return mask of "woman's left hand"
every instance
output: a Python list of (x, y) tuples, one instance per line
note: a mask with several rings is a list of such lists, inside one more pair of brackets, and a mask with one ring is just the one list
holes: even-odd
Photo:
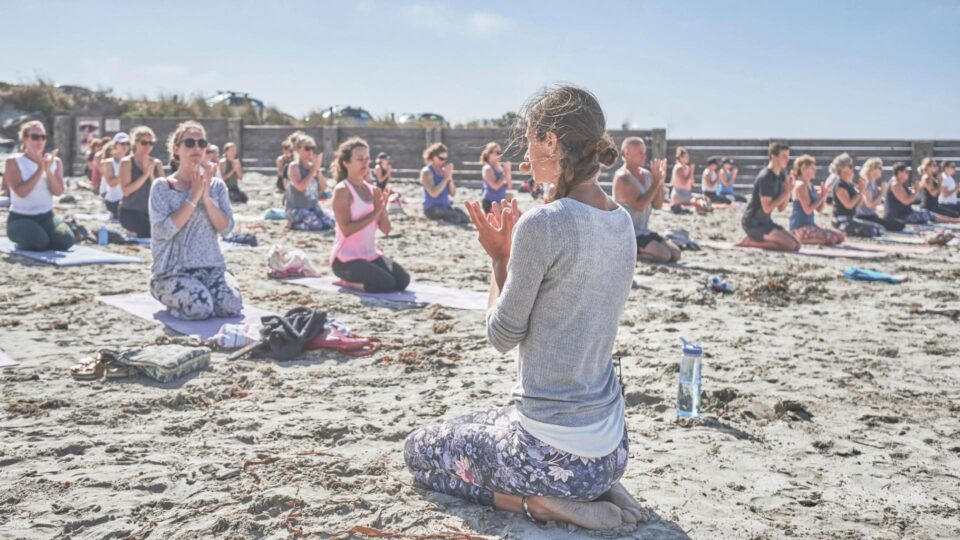
[(512, 233), (514, 226), (519, 218), (520, 212), (515, 199), (509, 205), (502, 208), (499, 203), (494, 203), (491, 214), (485, 214), (479, 202), (469, 201), (464, 204), (472, 220), (478, 231), (478, 238), (483, 248), (494, 261), (505, 262), (509, 260), (511, 247)]

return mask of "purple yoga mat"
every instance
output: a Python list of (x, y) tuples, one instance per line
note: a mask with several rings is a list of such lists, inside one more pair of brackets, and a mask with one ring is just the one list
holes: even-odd
[(435, 304), (456, 309), (473, 310), (487, 310), (488, 293), (458, 290), (436, 285), (420, 283), (411, 283), (405, 291), (388, 293), (370, 293), (348, 288), (341, 287), (333, 283), (339, 279), (332, 276), (313, 278), (303, 278), (291, 280), (288, 282), (323, 291), (347, 293), (362, 297), (401, 303), (418, 304)]
[(148, 293), (136, 293), (121, 295), (101, 296), (96, 299), (145, 320), (158, 322), (181, 334), (198, 337), (205, 342), (217, 333), (223, 324), (231, 324), (248, 323), (259, 328), (261, 317), (274, 314), (273, 313), (245, 304), (241, 316), (225, 318), (214, 318), (198, 321), (184, 321), (173, 317), (167, 312), (165, 307)]
[(13, 359), (1, 350), (0, 351), (0, 368), (14, 367), (18, 365), (19, 363)]
[(75, 244), (69, 251), (29, 251), (17, 250), (15, 244), (6, 238), (0, 238), (0, 252), (16, 255), (58, 266), (74, 266), (85, 265), (138, 263), (143, 262), (140, 258), (113, 253)]
[(777, 253), (803, 255), (830, 258), (877, 259), (885, 257), (889, 253), (878, 251), (872, 251), (850, 248), (845, 248), (842, 246), (819, 246), (805, 245), (797, 252), (785, 252), (769, 251), (758, 248), (738, 246), (731, 242), (703, 241), (699, 244), (713, 249), (724, 250), (742, 250), (758, 252), (762, 251), (766, 251), (770, 253)]

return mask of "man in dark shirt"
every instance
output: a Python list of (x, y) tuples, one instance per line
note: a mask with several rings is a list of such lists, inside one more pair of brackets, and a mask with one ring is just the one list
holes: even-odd
[(780, 251), (797, 251), (802, 246), (798, 239), (771, 219), (771, 215), (775, 210), (784, 211), (789, 201), (792, 187), (795, 179), (786, 173), (790, 155), (790, 148), (784, 143), (774, 142), (769, 145), (769, 162), (767, 167), (760, 171), (755, 182), (751, 198), (742, 218), (742, 225), (747, 235), (738, 245), (744, 247), (752, 247)]

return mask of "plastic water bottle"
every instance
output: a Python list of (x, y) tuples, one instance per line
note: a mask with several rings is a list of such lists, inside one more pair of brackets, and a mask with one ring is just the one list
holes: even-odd
[(97, 239), (98, 245), (107, 245), (109, 241), (109, 236), (107, 228), (103, 226), (98, 230)]
[(683, 344), (679, 370), (679, 379), (677, 405), (677, 415), (686, 418), (698, 417), (700, 413), (701, 379), (702, 361), (702, 348), (699, 342), (691, 343), (682, 338)]

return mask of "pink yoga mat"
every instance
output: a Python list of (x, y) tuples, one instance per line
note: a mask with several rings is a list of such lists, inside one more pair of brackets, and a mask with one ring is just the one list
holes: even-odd
[(353, 289), (341, 287), (333, 283), (339, 279), (332, 276), (313, 278), (303, 278), (291, 280), (288, 282), (323, 291), (347, 293), (362, 297), (401, 303), (418, 304), (435, 304), (456, 309), (473, 310), (487, 310), (488, 293), (458, 290), (435, 285), (420, 283), (411, 283), (405, 291), (389, 293), (369, 293)]
[(797, 252), (780, 252), (763, 250), (759, 248), (745, 247), (738, 246), (731, 242), (702, 241), (700, 244), (707, 247), (720, 250), (743, 250), (756, 252), (761, 251), (766, 251), (770, 253), (783, 253), (832, 258), (875, 259), (886, 257), (887, 253), (878, 251), (869, 251), (835, 246), (831, 247), (819, 246), (804, 246)]
[(133, 293), (133, 294), (102, 296), (96, 298), (102, 302), (120, 309), (142, 319), (160, 323), (175, 331), (185, 335), (195, 336), (206, 342), (217, 333), (223, 324), (228, 324), (248, 323), (259, 328), (261, 317), (274, 314), (246, 304), (240, 316), (227, 318), (215, 318), (199, 321), (185, 321), (172, 317), (163, 305), (148, 293)]

